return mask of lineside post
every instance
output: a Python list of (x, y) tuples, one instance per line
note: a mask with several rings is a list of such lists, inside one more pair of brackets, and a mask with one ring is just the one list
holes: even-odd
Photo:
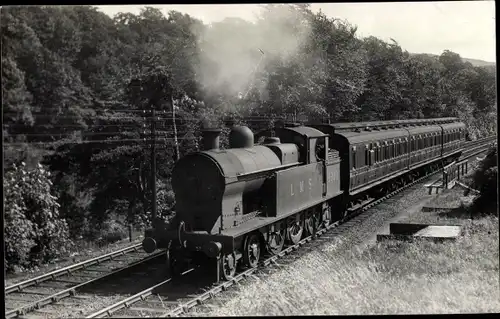
[(443, 185), (445, 189), (448, 187), (448, 175), (446, 171), (443, 171)]
[(152, 112), (151, 133), (151, 137), (152, 141), (151, 148), (151, 160), (152, 164), (151, 169), (151, 178), (152, 200), (152, 222), (154, 226), (157, 214), (157, 203), (156, 180), (156, 118), (156, 114), (154, 105), (152, 105)]
[(221, 257), (222, 252), (220, 252), (217, 254), (216, 261), (216, 283), (218, 284), (220, 282), (221, 272), (221, 263), (223, 259)]

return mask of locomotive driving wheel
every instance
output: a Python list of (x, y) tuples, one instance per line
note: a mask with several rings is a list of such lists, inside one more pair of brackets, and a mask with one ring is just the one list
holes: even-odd
[(322, 216), (322, 220), (321, 227), (328, 227), (331, 222), (332, 218), (331, 207), (329, 206), (325, 207), (327, 208), (323, 208)]
[(301, 239), (304, 228), (299, 220), (292, 220), (289, 224), (287, 228), (287, 235), (289, 239), (292, 244), (297, 244), (300, 240)]
[(280, 225), (275, 225), (273, 230), (268, 234), (267, 247), (268, 251), (272, 254), (275, 255), (279, 253), (282, 249), (284, 245), (286, 234), (286, 229), (284, 228)]
[(305, 224), (306, 232), (309, 236), (313, 234), (319, 229), (321, 221), (319, 212), (314, 212), (313, 210), (305, 220)]
[(233, 253), (232, 253), (225, 255), (222, 259), (222, 276), (224, 280), (229, 280), (233, 278), (236, 272), (236, 268), (237, 264), (236, 255)]
[(251, 234), (246, 237), (244, 245), (244, 252), (243, 256), (245, 265), (250, 266), (248, 267), (254, 268), (258, 266), (259, 258), (260, 260), (261, 249), (259, 236), (256, 234)]

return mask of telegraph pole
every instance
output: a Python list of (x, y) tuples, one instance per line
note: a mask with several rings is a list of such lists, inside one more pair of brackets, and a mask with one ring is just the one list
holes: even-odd
[(156, 220), (157, 212), (157, 203), (156, 180), (156, 116), (155, 107), (153, 103), (152, 108), (151, 134), (152, 145), (151, 143), (151, 173), (152, 175), (151, 180), (152, 186), (151, 184), (152, 194), (152, 225), (154, 225)]

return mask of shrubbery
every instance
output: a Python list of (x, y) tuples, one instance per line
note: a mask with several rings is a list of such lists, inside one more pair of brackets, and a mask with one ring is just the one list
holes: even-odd
[(497, 214), (498, 199), (497, 196), (497, 180), (498, 176), (497, 155), (497, 147), (489, 151), (485, 158), (481, 163), (479, 168), (475, 173), (473, 177), (472, 187), (480, 191), (481, 193), (476, 199), (472, 208), (480, 214)]
[(127, 227), (115, 219), (111, 218), (111, 219), (104, 222), (99, 229), (99, 236), (96, 241), (98, 245), (104, 245), (118, 241), (127, 238), (128, 234)]
[(59, 218), (59, 205), (56, 198), (51, 193), (50, 173), (40, 163), (33, 170), (27, 170), (23, 161), (20, 167), (13, 165), (13, 169), (4, 175), (4, 205), (5, 227), (4, 237), (5, 245), (5, 260), (7, 270), (13, 270), (16, 266), (27, 267), (39, 264), (66, 253), (71, 247), (72, 243), (69, 237), (68, 226), (64, 219)]
[[(167, 222), (171, 220), (175, 215), (174, 205), (175, 203), (175, 195), (173, 191), (164, 188), (158, 190), (157, 197), (157, 216)], [(150, 227), (152, 221), (151, 219), (152, 215), (150, 211), (140, 214), (136, 214), (135, 217), (134, 224), (137, 228), (142, 229)], [(162, 185), (161, 183), (158, 184)]]

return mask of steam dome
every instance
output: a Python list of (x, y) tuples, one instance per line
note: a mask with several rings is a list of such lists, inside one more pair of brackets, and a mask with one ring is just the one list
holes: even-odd
[(230, 148), (250, 148), (254, 146), (254, 136), (251, 130), (246, 126), (234, 126), (231, 131), (229, 135), (229, 144)]

